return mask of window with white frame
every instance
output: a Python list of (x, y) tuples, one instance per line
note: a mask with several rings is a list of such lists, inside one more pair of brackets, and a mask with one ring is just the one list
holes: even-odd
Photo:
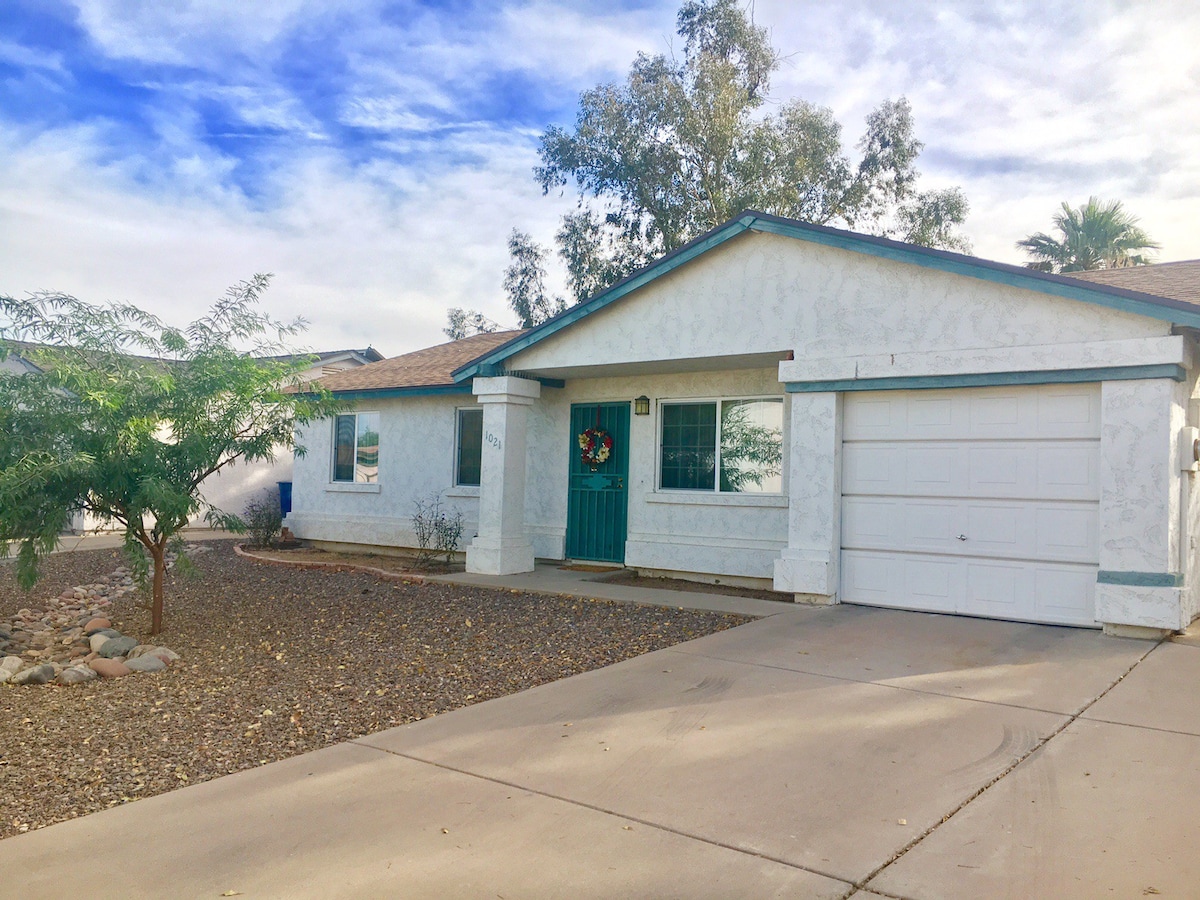
[(724, 399), (666, 402), (660, 403), (660, 449), (659, 488), (664, 490), (712, 491), (726, 493), (782, 493), (783, 402), (781, 398)]
[(380, 442), (379, 436), (380, 418), (378, 412), (361, 412), (337, 416), (335, 420), (334, 435), (333, 481), (352, 483), (378, 483)]
[(475, 408), (457, 409), (455, 485), (460, 486), (479, 486), (481, 482), (481, 467), (483, 424), (483, 408)]

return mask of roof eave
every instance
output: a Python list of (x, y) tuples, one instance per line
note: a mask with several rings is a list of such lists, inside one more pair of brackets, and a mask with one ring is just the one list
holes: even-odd
[(1037, 271), (1028, 268), (807, 223), (748, 210), (631, 275), (597, 295), (452, 371), (452, 378), (459, 383), (497, 372), (503, 361), (541, 341), (746, 231), (769, 233), (874, 256), (1111, 308), (1189, 327), (1200, 328), (1200, 309), (1181, 301)]

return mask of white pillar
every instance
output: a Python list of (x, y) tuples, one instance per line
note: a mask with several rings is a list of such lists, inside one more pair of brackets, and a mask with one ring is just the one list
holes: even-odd
[(524, 524), (526, 468), (527, 416), (529, 408), (540, 395), (540, 384), (535, 381), (508, 376), (474, 379), (473, 392), (483, 407), (483, 435), (478, 534), (467, 551), (466, 568), (469, 573), (500, 575), (528, 572), (534, 570), (534, 555)]
[(774, 566), (774, 587), (776, 591), (794, 594), (797, 601), (826, 604), (836, 603), (839, 584), (842, 426), (842, 395), (831, 392), (790, 394), (788, 545)]
[(1096, 588), (1096, 617), (1109, 632), (1122, 633), (1125, 628), (1176, 630), (1186, 626), (1183, 598), (1183, 566), (1180, 556), (1180, 463), (1177, 438), (1187, 416), (1180, 384), (1168, 379), (1103, 382), (1102, 386), (1099, 533), (1099, 573)]

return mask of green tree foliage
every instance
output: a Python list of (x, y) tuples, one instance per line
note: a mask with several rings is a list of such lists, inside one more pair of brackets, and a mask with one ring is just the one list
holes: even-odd
[(0, 551), (19, 541), (16, 576), (27, 589), (37, 580), (39, 559), (51, 551), (75, 512), (86, 512), (123, 528), (127, 550), (145, 573), (147, 553), (153, 563), (152, 634), (161, 631), (166, 553), (190, 518), (201, 512), (214, 525), (242, 532), (246, 525), (236, 516), (212, 507), (201, 494), (201, 482), (238, 461), (271, 460), (280, 449), (303, 451), (294, 441), (296, 427), (337, 412), (338, 405), (326, 392), (297, 393), (299, 374), (311, 365), (312, 358), (287, 353), (281, 342), (303, 330), (303, 322), (279, 323), (255, 308), (270, 276), (260, 276), (231, 288), (205, 316), (179, 330), (131, 305), (92, 305), (67, 295), (43, 293), (21, 300), (0, 296), (0, 356), (13, 351), (12, 339), (35, 342), (19, 351), (43, 370), (37, 373), (0, 373)]
[[(686, 0), (677, 14), (677, 30), (682, 40), (682, 58), (639, 53), (623, 83), (601, 84), (581, 94), (574, 128), (551, 126), (542, 134), (535, 176), (545, 194), (571, 188), (579, 192), (577, 209), (563, 217), (555, 239), (573, 302), (580, 302), (747, 208), (819, 224), (846, 227), (932, 247), (971, 252), (969, 243), (959, 230), (969, 210), (960, 188), (919, 191), (916, 163), (923, 146), (915, 135), (910, 104), (903, 98), (885, 101), (867, 117), (856, 163), (844, 151), (841, 127), (829, 109), (795, 98), (767, 108), (771, 77), (781, 60), (765, 28), (756, 25), (737, 0)], [(544, 260), (548, 254), (524, 235), (508, 271), (528, 269), (531, 259)], [(506, 276), (507, 298), (526, 326), (539, 324), (540, 316), (524, 317), (530, 293), (514, 293)]]
[(508, 245), (511, 262), (505, 272), (503, 285), (511, 307), (517, 316), (520, 327), (531, 328), (565, 310), (566, 306), (562, 298), (550, 297), (545, 287), (547, 251), (534, 242), (529, 234), (514, 229), (510, 234)]
[(1082, 206), (1074, 208), (1064, 201), (1053, 219), (1056, 231), (1054, 236), (1041, 232), (1034, 233), (1016, 243), (1017, 248), (1024, 249), (1032, 259), (1025, 266), (1045, 272), (1060, 273), (1149, 264), (1153, 260), (1151, 252), (1160, 248), (1137, 223), (1138, 219), (1126, 211), (1120, 201), (1104, 202), (1093, 196)]
[(623, 84), (602, 84), (582, 94), (574, 128), (550, 127), (541, 137), (541, 164), (534, 172), (545, 193), (574, 186), (579, 195), (579, 209), (565, 218), (556, 240), (577, 302), (747, 208), (818, 223), (843, 226), (933, 246), (966, 251), (970, 248), (957, 229), (966, 216), (967, 202), (959, 189), (919, 192), (916, 162), (923, 145), (915, 136), (910, 105), (904, 98), (884, 102), (868, 116), (856, 164), (843, 151), (841, 128), (829, 109), (792, 99), (765, 113), (771, 76), (780, 62), (765, 28), (755, 25), (737, 0), (687, 0), (678, 12), (678, 32), (683, 40), (682, 59), (639, 54)]
[(463, 308), (455, 307), (447, 310), (447, 326), (443, 329), (443, 333), (453, 340), (460, 340), (469, 336), (482, 333), (491, 333), (501, 329), (500, 325), (477, 311), (467, 310)]

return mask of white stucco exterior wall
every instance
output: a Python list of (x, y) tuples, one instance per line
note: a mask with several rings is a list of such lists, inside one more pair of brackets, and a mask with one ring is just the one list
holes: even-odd
[(308, 448), (308, 454), (295, 460), (293, 476), (293, 510), (286, 523), (298, 537), (309, 540), (397, 548), (417, 546), (411, 523), (414, 501), (441, 492), (445, 505), (464, 514), (464, 547), (477, 532), (479, 488), (454, 486), (456, 409), (477, 405), (470, 394), (358, 402), (358, 412), (378, 411), (380, 415), (380, 453), (378, 484), (349, 484), (332, 482), (333, 423), (331, 419), (311, 424), (300, 434), (300, 443)]

